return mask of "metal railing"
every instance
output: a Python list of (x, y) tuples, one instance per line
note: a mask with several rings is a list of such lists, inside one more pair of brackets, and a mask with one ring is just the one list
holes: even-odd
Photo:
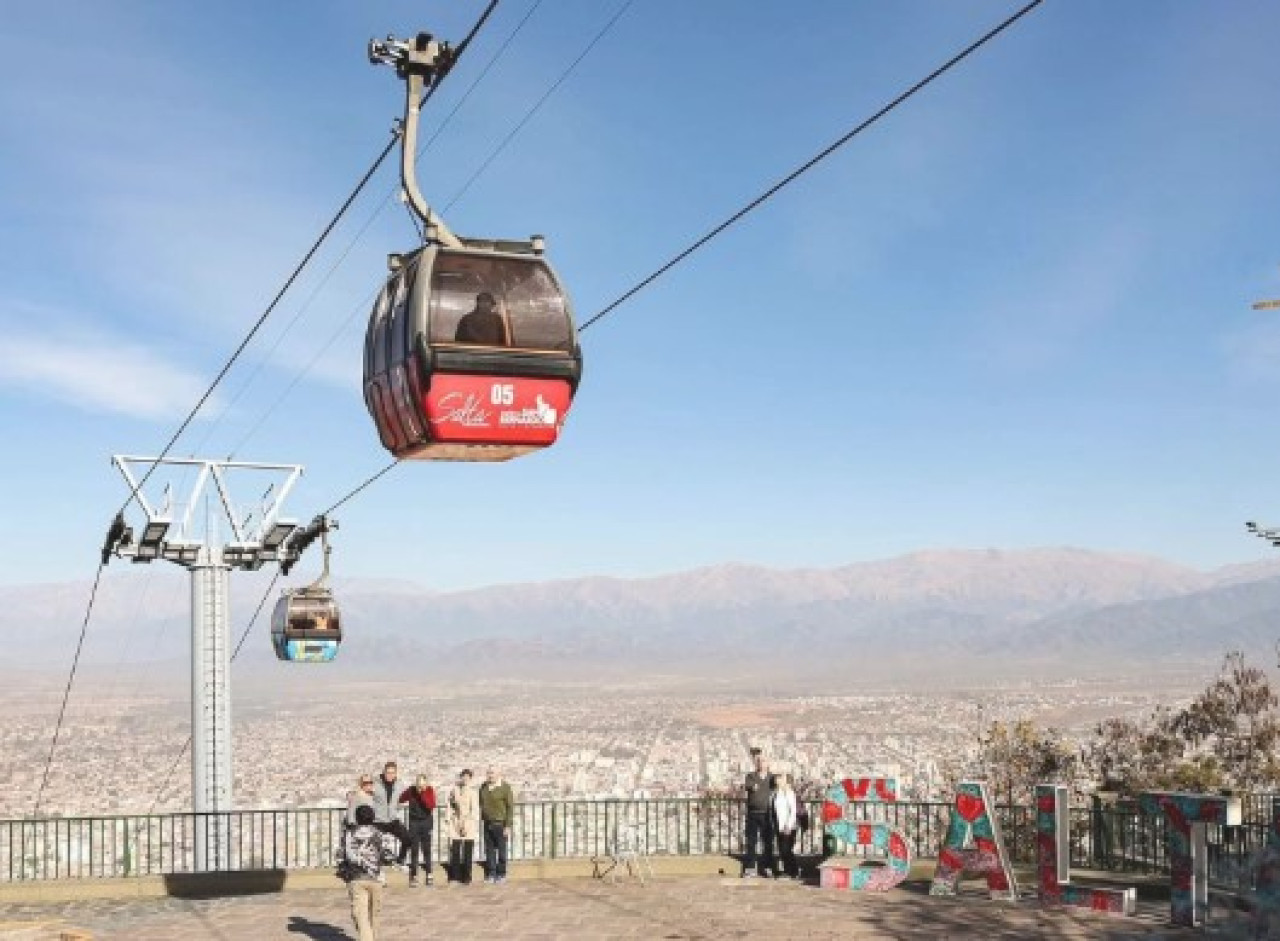
[[(212, 814), (177, 814), (0, 820), (0, 881), (100, 878), (196, 872), (197, 846), (206, 847), (207, 869), (228, 871), (332, 868), (346, 810), (342, 808), (286, 810), (251, 810)], [(742, 851), (746, 806), (738, 800), (686, 798), (681, 799), (542, 801), (517, 804), (509, 851), (512, 860), (581, 858), (606, 855), (620, 828), (634, 828), (645, 851), (654, 856), (734, 855)], [(1164, 820), (1127, 809), (1071, 809), (1071, 860), (1075, 867), (1146, 873), (1168, 871)], [(934, 858), (946, 832), (951, 805), (942, 801), (867, 805), (867, 818), (885, 821), (903, 832), (916, 858)], [(1209, 827), (1208, 838), (1216, 881), (1234, 883), (1266, 842), (1267, 824), (1254, 822), (1237, 827)], [(1035, 812), (1024, 805), (997, 808), (1006, 848), (1015, 862), (1032, 863), (1035, 857)], [(797, 839), (796, 853), (813, 856), (822, 853), (821, 803), (809, 804), (811, 827)], [(447, 857), (448, 836), (441, 813), (433, 828), (433, 859)], [(479, 840), (475, 855), (484, 856)]]

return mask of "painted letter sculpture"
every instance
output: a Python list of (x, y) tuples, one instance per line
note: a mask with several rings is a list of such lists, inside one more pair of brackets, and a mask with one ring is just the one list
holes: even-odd
[(956, 894), (960, 880), (965, 873), (985, 874), (991, 898), (999, 900), (1016, 900), (1018, 896), (1015, 881), (1003, 843), (998, 821), (991, 812), (993, 807), (984, 782), (962, 782), (958, 785), (949, 825), (930, 889), (930, 896), (952, 896)]
[(822, 811), (825, 832), (850, 846), (872, 847), (887, 857), (883, 867), (849, 866), (830, 861), (820, 866), (820, 885), (825, 888), (844, 888), (867, 891), (887, 891), (902, 882), (910, 872), (911, 852), (905, 835), (887, 822), (853, 818), (849, 816), (860, 806), (868, 803), (897, 802), (896, 779), (865, 777), (856, 779), (846, 779), (831, 786), (826, 793)]
[(1252, 864), (1255, 886), (1255, 897), (1253, 909), (1254, 936), (1259, 938), (1280, 936), (1280, 797), (1272, 800), (1272, 818), (1265, 845)]
[(1171, 878), (1171, 922), (1176, 925), (1193, 927), (1202, 923), (1208, 911), (1208, 870), (1206, 825), (1211, 823), (1230, 826), (1241, 824), (1242, 810), (1240, 799), (1221, 796), (1164, 792), (1148, 792), (1139, 795), (1139, 805), (1144, 814), (1163, 815), (1167, 821), (1167, 847)]
[(1069, 813), (1066, 787), (1039, 784), (1036, 788), (1037, 858), (1041, 905), (1081, 907), (1117, 915), (1133, 915), (1136, 908), (1136, 890), (1132, 888), (1121, 889), (1093, 888), (1070, 884)]

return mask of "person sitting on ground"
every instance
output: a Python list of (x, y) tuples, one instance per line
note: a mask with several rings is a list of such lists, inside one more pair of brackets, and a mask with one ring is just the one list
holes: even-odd
[(355, 826), (345, 830), (338, 852), (338, 875), (347, 883), (353, 919), (359, 941), (376, 941), (379, 917), (382, 901), (383, 883), (381, 864), (384, 836), (374, 824), (374, 810), (369, 804), (359, 804), (354, 811)]

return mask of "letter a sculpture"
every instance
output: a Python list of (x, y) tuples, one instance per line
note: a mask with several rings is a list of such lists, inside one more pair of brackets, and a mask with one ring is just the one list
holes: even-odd
[(949, 825), (930, 889), (930, 896), (955, 896), (963, 874), (985, 874), (991, 898), (997, 900), (1016, 900), (1018, 896), (1015, 881), (1004, 846), (998, 821), (991, 812), (994, 808), (984, 782), (961, 782), (958, 787)]

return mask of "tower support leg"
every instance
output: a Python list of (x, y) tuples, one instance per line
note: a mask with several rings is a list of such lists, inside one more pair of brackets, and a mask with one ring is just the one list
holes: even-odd
[(232, 809), (232, 753), (228, 634), (229, 569), (206, 548), (201, 553), (209, 557), (192, 567), (191, 621), (192, 787), (194, 819), (195, 871), (225, 870), (231, 868), (228, 812)]

